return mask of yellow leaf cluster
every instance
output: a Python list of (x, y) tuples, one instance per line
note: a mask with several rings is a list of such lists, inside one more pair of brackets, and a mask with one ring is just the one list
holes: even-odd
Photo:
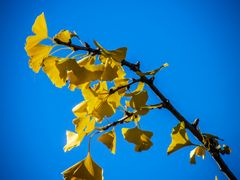
[(137, 127), (131, 129), (127, 128), (122, 128), (122, 133), (125, 139), (129, 142), (135, 144), (135, 150), (136, 152), (140, 152), (144, 150), (148, 150), (153, 144), (150, 140), (153, 134), (153, 133), (149, 131), (145, 131), (140, 129)]
[(117, 92), (113, 93), (114, 94), (109, 94), (109, 90), (106, 81), (101, 81), (92, 88), (88, 85), (84, 88), (82, 88), (82, 93), (84, 97), (85, 100), (83, 105), (82, 106), (78, 105), (81, 107), (84, 105), (85, 108), (79, 108), (78, 112), (76, 113), (81, 113), (86, 112), (90, 115), (96, 118), (97, 122), (101, 122), (104, 118), (104, 117), (108, 117), (112, 116), (115, 112), (117, 107), (121, 106), (120, 101), (122, 96)]
[(177, 125), (177, 126), (173, 128), (171, 135), (172, 139), (172, 141), (168, 148), (167, 153), (170, 154), (182, 148), (183, 147), (187, 146), (192, 145), (191, 141), (189, 139), (185, 129), (185, 125), (184, 122), (182, 122)]
[(103, 171), (101, 167), (97, 164), (95, 163), (91, 157), (90, 153), (88, 153), (87, 157), (83, 160), (77, 163), (63, 172), (62, 173), (64, 177), (65, 180), (103, 180)]

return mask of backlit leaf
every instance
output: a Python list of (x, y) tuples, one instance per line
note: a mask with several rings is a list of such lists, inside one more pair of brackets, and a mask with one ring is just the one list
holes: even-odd
[(171, 138), (172, 136), (172, 141), (168, 148), (167, 153), (170, 154), (182, 148), (183, 147), (187, 146), (192, 145), (192, 144), (189, 139), (185, 129), (185, 125), (184, 122), (182, 122), (177, 125), (177, 126), (172, 129)]
[(64, 177), (65, 180), (103, 180), (103, 171), (101, 167), (97, 164), (95, 163), (91, 157), (90, 153), (88, 153), (87, 157), (83, 160), (77, 163), (63, 172), (62, 173)]
[(78, 117), (79, 117), (86, 114), (87, 112), (87, 105), (88, 107), (87, 101), (82, 101), (82, 102), (75, 106), (72, 110), (74, 114)]
[(133, 96), (137, 94), (142, 91), (144, 87), (144, 83), (143, 82), (139, 82), (137, 88), (133, 91), (130, 93), (125, 93), (125, 96)]
[(123, 60), (124, 60), (126, 56), (127, 48), (123, 47), (125, 48), (119, 48), (115, 50), (110, 51), (108, 50), (107, 50), (100, 45), (97, 41), (94, 41), (95, 44), (102, 52), (100, 56), (100, 60), (104, 63), (107, 61), (105, 60), (112, 59), (117, 62), (119, 63)]
[(77, 86), (81, 84), (83, 84), (87, 82), (93, 81), (101, 79), (102, 73), (104, 69), (104, 66), (102, 65), (88, 65), (86, 66), (79, 66), (79, 68), (77, 70), (69, 72), (68, 75), (68, 76), (70, 80), (70, 84)]
[(141, 109), (141, 108), (146, 106), (147, 98), (148, 100), (148, 95), (146, 90), (143, 91), (139, 93), (134, 95), (130, 101), (130, 106), (135, 109), (137, 110), (138, 114), (143, 115), (147, 113), (148, 111), (148, 109)]
[(121, 103), (120, 103), (122, 96), (118, 93), (120, 92), (116, 92), (108, 96), (108, 101), (107, 99), (108, 103), (110, 103), (114, 108), (115, 109), (121, 105)]
[(41, 13), (36, 19), (32, 27), (32, 32), (36, 35), (28, 36), (26, 40), (25, 50), (28, 52), (29, 50), (35, 46), (44, 39), (48, 38), (48, 32), (45, 18), (44, 13)]
[(91, 119), (87, 126), (85, 130), (86, 135), (90, 134), (95, 128), (95, 122), (96, 122), (95, 118), (91, 118)]
[(92, 110), (92, 115), (97, 118), (97, 122), (101, 122), (105, 116), (110, 117), (115, 113), (115, 110), (111, 104), (106, 101), (108, 100), (101, 100), (99, 99), (92, 103), (96, 103), (93, 112)]
[(59, 40), (62, 42), (67, 43), (69, 43), (72, 37), (73, 36), (75, 35), (71, 32), (67, 30), (62, 30), (57, 34), (55, 35), (53, 39), (56, 41)]
[(84, 132), (87, 126), (90, 122), (90, 116), (83, 116), (81, 117), (75, 118), (73, 121), (74, 126), (75, 124), (75, 129), (78, 134), (86, 133)]
[(66, 145), (64, 147), (64, 151), (66, 151), (64, 152), (69, 151), (73, 148), (77, 146), (79, 146), (83, 139), (85, 135), (85, 133), (82, 133), (80, 134), (69, 131), (66, 131), (67, 141)]
[[(124, 86), (128, 84), (129, 79), (123, 78), (118, 78), (114, 79), (114, 81), (115, 87), (112, 89), (116, 89), (123, 86)], [(118, 90), (118, 93), (121, 94), (125, 93), (125, 91), (129, 88), (126, 87), (124, 88), (122, 88)]]
[(195, 164), (196, 163), (195, 156), (197, 155), (198, 156), (202, 156), (203, 160), (205, 157), (205, 147), (201, 146), (197, 146), (197, 147), (193, 149), (190, 153), (190, 162), (191, 164)]
[(116, 152), (116, 134), (114, 129), (112, 129), (112, 130), (106, 133), (105, 133), (98, 138), (98, 140), (107, 146), (114, 155)]
[(68, 80), (68, 73), (69, 71), (72, 72), (76, 74), (80, 72), (87, 72), (87, 71), (84, 67), (80, 67), (75, 60), (76, 59), (60, 58), (52, 56), (48, 56), (50, 57), (45, 58), (43, 64), (44, 65), (43, 70), (48, 76), (52, 82), (54, 84), (58, 87), (60, 88), (65, 85), (67, 80)]
[(44, 58), (48, 57), (49, 54), (53, 47), (51, 46), (43, 45), (39, 44), (35, 46), (34, 47), (27, 51), (28, 55), (30, 58), (29, 63), (29, 67), (36, 73), (38, 73), (43, 63)]
[(153, 134), (152, 132), (148, 131), (144, 131), (140, 129), (137, 127), (131, 129), (127, 128), (122, 128), (122, 133), (125, 139), (129, 142), (135, 144), (135, 151), (140, 152), (144, 150), (148, 150), (153, 144), (150, 140)]
[(118, 67), (113, 65), (110, 61), (106, 61), (105, 65), (104, 63), (104, 68), (101, 78), (101, 80), (106, 81), (111, 81), (117, 77), (118, 77), (117, 73), (118, 69)]

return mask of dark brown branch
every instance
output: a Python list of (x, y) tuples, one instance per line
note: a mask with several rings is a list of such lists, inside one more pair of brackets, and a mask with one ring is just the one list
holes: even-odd
[[(144, 76), (145, 77), (142, 77), (143, 82), (145, 82), (152, 90), (161, 100), (164, 104), (164, 107), (167, 109), (181, 122), (183, 121), (185, 124), (186, 128), (190, 130), (193, 135), (204, 145), (203, 138), (200, 132), (190, 123), (180, 114), (170, 102), (159, 90), (153, 83), (151, 80)], [(228, 178), (232, 180), (236, 180), (237, 179), (230, 169), (228, 167), (221, 157), (218, 150), (214, 147), (211, 147), (211, 149), (209, 151), (211, 155), (218, 165), (220, 169)], [(139, 67), (136, 67), (135, 64), (133, 64), (123, 59), (122, 64), (128, 67), (135, 72), (140, 71)]]
[[(164, 107), (170, 111), (180, 122), (184, 122), (187, 129), (204, 145), (202, 134), (189, 122), (182, 116), (170, 102), (159, 90), (153, 83), (153, 80), (148, 78), (142, 75), (141, 80), (141, 81), (145, 82), (160, 99), (164, 104)], [(228, 167), (224, 161), (221, 157), (219, 151), (213, 146), (212, 145), (209, 151), (211, 155), (218, 165), (220, 170), (230, 179), (232, 180), (236, 180), (237, 179), (230, 169)], [(92, 49), (92, 48), (88, 46), (84, 47), (72, 44), (71, 42), (69, 43), (65, 43), (58, 40), (56, 41), (55, 39), (56, 43), (64, 45), (73, 48), (74, 51), (83, 50), (93, 54), (101, 54), (101, 51), (98, 49)], [(135, 72), (141, 72), (140, 69), (140, 61), (135, 64), (129, 62), (123, 59), (122, 64), (122, 65), (126, 66)], [(127, 118), (130, 116), (126, 116), (121, 119), (105, 126), (101, 127), (103, 129), (98, 129), (101, 130), (106, 130), (110, 128), (111, 127), (124, 123)]]
[(129, 89), (131, 85), (135, 84), (136, 83), (141, 81), (141, 77), (140, 79), (132, 79), (134, 80), (130, 83), (122, 86), (120, 86), (114, 89), (110, 89), (109, 94), (112, 94), (120, 90), (125, 88)]
[(100, 50), (98, 49), (94, 49), (89, 46), (90, 45), (83, 47), (85, 46), (79, 46), (71, 43), (71, 40), (69, 43), (63, 42), (58, 39), (54, 39), (54, 40), (57, 44), (64, 45), (70, 47), (75, 51), (83, 50), (84, 51), (88, 51), (90, 53), (96, 54), (100, 54)]
[(97, 127), (94, 129), (101, 131), (109, 130), (108, 129), (117, 125), (120, 124), (131, 122), (132, 121), (126, 121), (126, 120), (134, 115), (134, 113), (127, 113), (127, 115), (120, 119), (111, 123), (106, 125), (107, 126)]

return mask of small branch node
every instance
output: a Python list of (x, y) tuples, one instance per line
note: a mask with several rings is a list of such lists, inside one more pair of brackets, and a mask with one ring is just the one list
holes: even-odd
[(192, 124), (192, 126), (196, 129), (197, 129), (200, 119), (198, 118), (196, 118)]
[(155, 77), (153, 76), (149, 79), (150, 83), (153, 83), (155, 79)]
[(135, 68), (139, 70), (140, 68), (140, 61), (137, 61), (135, 65)]

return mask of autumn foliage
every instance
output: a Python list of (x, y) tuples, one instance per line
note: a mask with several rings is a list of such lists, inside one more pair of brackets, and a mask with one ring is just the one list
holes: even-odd
[[(114, 154), (116, 153), (116, 135), (114, 127), (124, 123), (135, 123), (135, 128), (122, 128), (122, 134), (125, 140), (134, 145), (134, 150), (137, 152), (148, 150), (153, 144), (152, 140), (153, 132), (141, 129), (139, 125), (140, 119), (153, 109), (169, 108), (163, 103), (148, 105), (148, 93), (144, 87), (148, 79), (153, 81), (156, 73), (169, 65), (166, 63), (153, 71), (143, 72), (137, 69), (138, 64), (136, 64), (136, 69), (131, 68), (138, 75), (139, 79), (128, 78), (122, 64), (125, 60), (127, 51), (125, 47), (114, 50), (107, 50), (98, 42), (94, 40), (95, 49), (90, 47), (88, 43), (83, 43), (78, 36), (77, 33), (66, 30), (62, 30), (53, 37), (49, 37), (48, 30), (44, 14), (42, 13), (36, 19), (32, 27), (32, 32), (35, 34), (27, 37), (26, 41), (25, 50), (30, 58), (29, 63), (29, 67), (36, 73), (42, 70), (56, 87), (61, 88), (67, 85), (71, 91), (77, 90), (81, 90), (84, 99), (71, 110), (76, 117), (72, 122), (75, 128), (74, 132), (67, 130), (66, 135), (67, 141), (63, 151), (68, 151), (80, 145), (82, 141), (88, 137), (89, 143), (89, 148), (86, 158), (64, 171), (63, 175), (65, 179), (103, 179), (103, 171), (101, 167), (94, 162), (90, 154), (90, 142), (93, 136), (99, 136), (98, 139), (101, 142)], [(230, 154), (230, 148), (225, 145), (221, 147), (218, 142), (219, 138), (213, 135), (201, 133), (197, 123), (194, 125), (196, 130), (202, 135), (202, 141), (200, 145), (195, 144), (191, 142), (187, 134), (186, 122), (181, 121), (173, 129), (171, 135), (172, 141), (166, 152), (170, 154), (186, 146), (193, 146), (193, 150), (190, 153), (190, 163), (196, 163), (195, 156), (205, 157), (205, 151), (211, 151), (214, 142), (214, 148), (218, 146), (220, 154)], [(117, 112), (121, 112), (123, 115), (121, 119), (111, 122), (105, 121)], [(80, 45), (73, 45), (72, 40), (78, 41)], [(63, 52), (68, 52), (68, 54), (63, 56)], [(85, 52), (83, 54), (78, 52)]]

